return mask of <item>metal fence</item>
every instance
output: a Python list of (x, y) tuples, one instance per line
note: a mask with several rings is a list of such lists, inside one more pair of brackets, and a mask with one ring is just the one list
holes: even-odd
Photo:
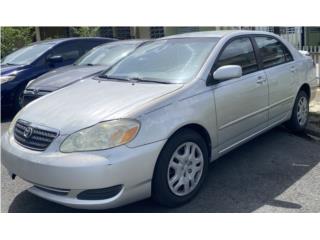
[(317, 77), (319, 80), (319, 86), (320, 84), (320, 46), (302, 46), (301, 43), (301, 30), (299, 27), (292, 32), (280, 33), (280, 36), (285, 39), (293, 45), (299, 50), (301, 50), (308, 51), (313, 59), (314, 62), (316, 66), (316, 71)]
[(316, 66), (316, 75), (318, 79), (319, 83), (319, 87), (320, 85), (320, 46), (304, 46), (299, 48), (299, 50), (301, 50), (308, 51), (313, 59), (314, 62)]
[(301, 34), (301, 29), (296, 29), (296, 31), (294, 32), (280, 33), (279, 35), (283, 38), (285, 39), (293, 45), (298, 48), (299, 45), (300, 47), (302, 43)]

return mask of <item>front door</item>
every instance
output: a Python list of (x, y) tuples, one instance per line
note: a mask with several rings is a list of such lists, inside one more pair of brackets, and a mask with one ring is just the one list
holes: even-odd
[(268, 85), (266, 75), (264, 71), (259, 69), (257, 61), (251, 40), (247, 37), (241, 37), (229, 42), (222, 51), (214, 67), (216, 69), (221, 66), (228, 65), (239, 65), (242, 67), (243, 77), (232, 79), (217, 83), (214, 87), (214, 93), (217, 121), (217, 125), (219, 148), (218, 152), (222, 153), (235, 146), (243, 140), (267, 126), (268, 116)]

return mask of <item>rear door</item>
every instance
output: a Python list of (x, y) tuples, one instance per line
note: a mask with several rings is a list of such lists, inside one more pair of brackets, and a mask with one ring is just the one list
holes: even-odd
[(222, 66), (229, 65), (239, 65), (242, 67), (243, 77), (228, 80), (217, 83), (214, 87), (214, 93), (216, 108), (218, 135), (218, 139), (220, 147), (220, 154), (247, 137), (266, 127), (268, 119), (268, 88), (266, 76), (264, 71), (259, 69), (258, 63), (252, 42), (249, 37), (241, 37), (230, 41), (222, 50), (214, 66), (214, 70)]
[(267, 76), (269, 87), (269, 121), (270, 125), (274, 124), (285, 119), (291, 112), (291, 107), (295, 97), (295, 87), (297, 84), (298, 78), (297, 71), (293, 57), (285, 45), (275, 38), (268, 36), (258, 36), (254, 38), (256, 42), (262, 62), (262, 66)]

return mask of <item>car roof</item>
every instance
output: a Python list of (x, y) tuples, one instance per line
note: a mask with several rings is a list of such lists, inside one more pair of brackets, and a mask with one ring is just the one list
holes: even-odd
[(275, 35), (271, 33), (263, 31), (258, 31), (240, 30), (224, 30), (220, 31), (208, 31), (192, 32), (174, 35), (168, 36), (160, 39), (184, 38), (207, 37), (212, 37), (221, 38), (227, 36), (234, 36), (250, 34), (263, 34), (273, 36)]
[(121, 40), (107, 43), (97, 46), (97, 48), (107, 46), (126, 45), (134, 45), (138, 46), (142, 44), (153, 40), (143, 39), (131, 39), (129, 40)]
[(110, 38), (96, 37), (73, 37), (69, 38), (65, 38), (51, 39), (35, 42), (29, 45), (47, 44), (54, 45), (64, 42), (79, 40), (105, 40), (116, 41), (117, 39)]

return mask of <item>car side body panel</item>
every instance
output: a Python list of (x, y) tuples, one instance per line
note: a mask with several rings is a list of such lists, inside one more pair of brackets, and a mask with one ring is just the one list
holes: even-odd
[(215, 101), (217, 122), (218, 142), (221, 149), (225, 148), (240, 140), (240, 139), (249, 135), (252, 129), (259, 130), (265, 128), (268, 120), (268, 85), (264, 71), (259, 71), (243, 76), (240, 78), (218, 83), (214, 86), (213, 93), (215, 97)]
[(269, 118), (270, 124), (277, 122), (282, 119), (288, 118), (288, 113), (290, 113), (292, 108), (291, 107), (295, 99), (296, 93), (296, 87), (298, 84), (298, 78), (296, 74), (295, 75), (296, 69), (296, 64), (295, 61), (283, 64), (264, 70), (267, 76), (269, 89)]

